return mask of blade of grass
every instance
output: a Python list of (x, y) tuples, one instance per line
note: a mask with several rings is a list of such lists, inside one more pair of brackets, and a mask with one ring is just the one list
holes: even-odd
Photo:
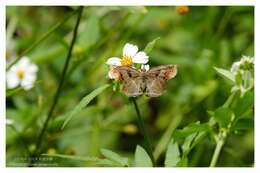
[(106, 84), (96, 89), (82, 99), (78, 105), (69, 113), (61, 128), (61, 129), (65, 129), (64, 128), (67, 124), (72, 118), (75, 114), (79, 113), (83, 108), (87, 106), (90, 102), (92, 100), (98, 95), (104, 91), (104, 90), (110, 86), (109, 84)]

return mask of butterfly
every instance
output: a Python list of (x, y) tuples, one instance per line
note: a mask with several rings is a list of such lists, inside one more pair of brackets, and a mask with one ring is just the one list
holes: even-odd
[(165, 88), (166, 82), (167, 81), (175, 77), (177, 73), (177, 65), (163, 65), (150, 69), (152, 70), (145, 71), (143, 70), (139, 71), (133, 68), (125, 66), (119, 66), (114, 68), (114, 72), (117, 73), (118, 78), (121, 82), (122, 80), (123, 88), (123, 92), (129, 97), (134, 97), (139, 96), (144, 94), (150, 97), (156, 97), (161, 96)]

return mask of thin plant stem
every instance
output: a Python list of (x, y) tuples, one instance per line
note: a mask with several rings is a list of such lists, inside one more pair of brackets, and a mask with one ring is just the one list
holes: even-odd
[[(228, 126), (230, 127), (227, 129), (220, 129), (217, 139), (217, 143), (215, 149), (210, 163), (210, 167), (215, 167), (217, 163), (220, 153), (225, 143), (229, 130), (229, 128), (232, 126)], [(223, 107), (230, 107), (232, 103), (236, 97), (238, 93), (239, 92), (233, 92), (228, 98), (224, 104), (223, 103)], [(231, 120), (230, 125), (231, 125), (232, 121)]]
[(218, 136), (217, 144), (215, 149), (214, 152), (213, 156), (211, 160), (210, 167), (215, 167), (219, 157), (221, 151), (224, 144), (226, 140), (227, 133), (224, 131), (225, 132), (220, 132)]
[(138, 123), (142, 132), (144, 136), (144, 138), (146, 145), (146, 149), (152, 161), (154, 167), (155, 165), (155, 160), (153, 155), (152, 148), (148, 134), (146, 130), (144, 122), (140, 114), (140, 112), (135, 98), (131, 98), (133, 102), (137, 115), (138, 121)]
[(79, 9), (76, 23), (73, 31), (73, 35), (72, 39), (67, 56), (65, 64), (63, 68), (62, 74), (61, 77), (58, 88), (57, 89), (56, 93), (54, 97), (53, 102), (48, 113), (48, 115), (45, 121), (42, 129), (38, 138), (36, 146), (36, 150), (36, 154), (38, 154), (37, 152), (39, 152), (41, 147), (43, 137), (48, 125), (48, 123), (53, 114), (53, 112), (58, 102), (63, 84), (65, 79), (66, 74), (69, 64), (70, 61), (73, 48), (73, 47), (75, 43), (78, 30), (78, 27), (81, 19), (83, 8), (84, 7), (80, 6)]
[(6, 71), (8, 71), (13, 65), (19, 61), (22, 57), (23, 56), (32, 50), (36, 47), (46, 39), (55, 31), (63, 25), (69, 18), (75, 14), (79, 10), (76, 10), (74, 11), (66, 16), (66, 17), (59, 22), (57, 23), (48, 30), (49, 31), (45, 33), (29, 47), (23, 51), (20, 55), (21, 56), (16, 57), (16, 59), (7, 66)]

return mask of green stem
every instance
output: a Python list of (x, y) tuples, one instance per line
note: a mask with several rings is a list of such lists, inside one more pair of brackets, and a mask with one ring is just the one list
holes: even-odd
[[(226, 140), (229, 130), (229, 129), (231, 126), (227, 129), (222, 129), (220, 130), (217, 138), (217, 142), (216, 147), (214, 151), (214, 153), (211, 160), (210, 167), (215, 167), (217, 162), (222, 148)], [(235, 98), (238, 93), (239, 92), (233, 92), (228, 98), (224, 104), (223, 103), (223, 107), (230, 107)], [(232, 121), (231, 119), (230, 126), (232, 122)]]
[(139, 125), (142, 132), (144, 136), (145, 144), (146, 142), (146, 149), (152, 161), (154, 166), (155, 166), (155, 160), (153, 155), (152, 148), (148, 134), (145, 128), (145, 125), (141, 116), (140, 113), (138, 106), (136, 102), (135, 98), (131, 98), (134, 104), (135, 109), (137, 114), (138, 122)]
[(60, 95), (61, 91), (64, 81), (69, 64), (71, 57), (72, 52), (74, 44), (75, 44), (78, 28), (82, 14), (83, 9), (82, 5), (79, 9), (76, 23), (74, 28), (73, 35), (69, 50), (67, 56), (65, 64), (63, 68), (62, 74), (61, 77), (58, 88), (54, 97), (53, 102), (51, 106), (47, 117), (45, 121), (42, 129), (38, 138), (36, 146), (36, 150), (36, 154), (38, 154), (37, 152), (39, 152), (41, 147), (43, 136), (47, 128), (48, 124), (49, 121), (53, 114), (53, 112), (58, 102)]
[(218, 136), (218, 139), (216, 147), (214, 151), (214, 152), (210, 165), (210, 167), (215, 167), (217, 162), (222, 148), (226, 140), (226, 139), (227, 134), (225, 130), (224, 132), (220, 132)]
[(233, 101), (235, 97), (237, 94), (237, 92), (233, 92), (228, 98), (224, 104), (223, 103), (223, 107), (229, 107)]
[(69, 18), (75, 14), (78, 10), (76, 10), (66, 16), (64, 19), (56, 24), (51, 28), (37, 40), (29, 47), (22, 52), (19, 57), (18, 57), (12, 62), (7, 66), (6, 71), (7, 71), (23, 57), (21, 56), (23, 56), (32, 50), (37, 46), (43, 41), (49, 37), (52, 33), (66, 22)]

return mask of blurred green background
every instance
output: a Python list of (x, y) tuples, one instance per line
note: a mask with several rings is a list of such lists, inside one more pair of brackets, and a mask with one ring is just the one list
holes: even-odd
[[(97, 97), (85, 108), (78, 114), (74, 116), (65, 129), (61, 130), (65, 115), (75, 107), (84, 96), (105, 83), (111, 83), (107, 76), (109, 68), (105, 63), (108, 58), (114, 56), (121, 56), (123, 47), (126, 42), (138, 45), (142, 51), (149, 42), (160, 36), (149, 56), (149, 63), (151, 67), (167, 64), (178, 64), (178, 75), (174, 79), (169, 81), (166, 93), (158, 98), (152, 98), (142, 97), (137, 100), (150, 136), (156, 157), (158, 157), (159, 164), (163, 166), (165, 148), (163, 144), (167, 140), (164, 136), (168, 136), (176, 129), (180, 129), (196, 121), (205, 122), (209, 120), (208, 110), (213, 110), (223, 104), (229, 95), (231, 86), (228, 81), (218, 76), (214, 70), (213, 66), (229, 69), (234, 61), (238, 61), (242, 55), (254, 56), (254, 7), (230, 6), (221, 7), (209, 6), (190, 6), (188, 13), (180, 14), (175, 7), (161, 7), (157, 6), (149, 7), (94, 7), (85, 7), (80, 25), (76, 43), (73, 52), (72, 59), (59, 102), (48, 127), (47, 133), (43, 141), (43, 153), (55, 153), (82, 156), (100, 156), (100, 148), (107, 148), (128, 157), (133, 158), (133, 154), (137, 144), (143, 144), (143, 137), (138, 129), (135, 110), (132, 104), (124, 94), (113, 91), (111, 87)], [(6, 162), (7, 166), (20, 161), (14, 158), (27, 156), (29, 152), (34, 150), (36, 141), (44, 122), (60, 79), (61, 73), (66, 57), (77, 15), (66, 17), (78, 7), (22, 7), (8, 6), (6, 10), (7, 34), (7, 62), (19, 55), (30, 46), (52, 27), (67, 17), (69, 19), (57, 29), (45, 40), (25, 55), (39, 66), (37, 82), (32, 90), (28, 91), (21, 90), (6, 98), (7, 106), (6, 117), (14, 120), (14, 125), (6, 127)], [(237, 135), (230, 135), (219, 159), (218, 166), (253, 166), (254, 160), (254, 127), (253, 126)], [(211, 137), (207, 137), (189, 153), (189, 166), (208, 166), (214, 150), (215, 144)], [(91, 162), (82, 162), (75, 160), (59, 158), (55, 158), (54, 162), (61, 166), (96, 166)]]

